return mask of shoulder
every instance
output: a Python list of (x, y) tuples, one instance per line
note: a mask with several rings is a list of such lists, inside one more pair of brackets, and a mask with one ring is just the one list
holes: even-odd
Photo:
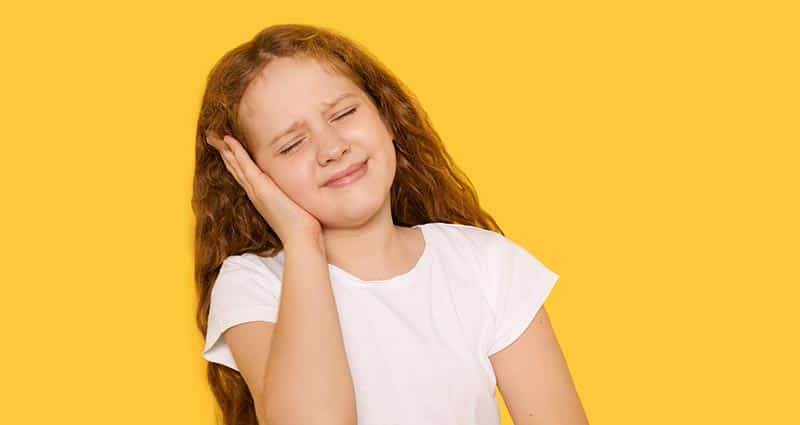
[(453, 223), (436, 222), (427, 224), (435, 236), (434, 240), (437, 247), (437, 251), (441, 261), (452, 261), (452, 269), (461, 269), (475, 276), (485, 276), (491, 272), (493, 262), (492, 257), (497, 256), (498, 246), (503, 244), (506, 238), (498, 232), (471, 225)]
[(509, 269), (533, 271), (545, 268), (539, 259), (521, 243), (514, 240), (498, 232), (470, 225), (438, 222), (429, 224), (437, 229), (437, 234), (441, 235), (445, 245), (449, 251), (461, 253), (487, 269), (490, 274), (497, 274), (502, 269)]
[(264, 266), (264, 257), (261, 257), (253, 253), (242, 253), (244, 254), (230, 255), (223, 260), (220, 271), (238, 270), (242, 269), (253, 270), (261, 270)]
[(434, 228), (438, 235), (442, 236), (445, 240), (455, 246), (468, 247), (481, 250), (489, 247), (497, 243), (499, 238), (505, 238), (499, 233), (494, 231), (471, 225), (455, 223), (437, 222), (433, 222), (426, 225)]
[(272, 292), (280, 291), (281, 275), (280, 265), (272, 257), (264, 257), (251, 253), (246, 253), (237, 255), (231, 255), (225, 258), (220, 268), (212, 290), (212, 296), (240, 292), (244, 289), (246, 293), (257, 288), (268, 290)]

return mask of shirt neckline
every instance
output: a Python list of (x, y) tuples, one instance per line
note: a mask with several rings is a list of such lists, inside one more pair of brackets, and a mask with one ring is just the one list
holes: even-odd
[(427, 228), (428, 223), (423, 223), (412, 226), (412, 228), (419, 227), (423, 236), (424, 244), (423, 252), (413, 267), (409, 270), (401, 274), (386, 279), (374, 280), (363, 280), (344, 270), (332, 264), (328, 264), (330, 274), (339, 276), (345, 282), (359, 286), (366, 287), (375, 287), (396, 286), (413, 281), (418, 272), (427, 264), (431, 249), (431, 238)]

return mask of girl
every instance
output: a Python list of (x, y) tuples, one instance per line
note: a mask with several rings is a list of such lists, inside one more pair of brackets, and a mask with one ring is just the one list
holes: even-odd
[(267, 28), (223, 57), (210, 72), (198, 122), (193, 202), (196, 224), (197, 324), (207, 340), (202, 355), (208, 362), (208, 379), (226, 424), (492, 425), (500, 423), (494, 385), (499, 386), (515, 424), (586, 424), (586, 419), (563, 357), (542, 304), (559, 276), (503, 234), (493, 218), (481, 208), (471, 183), (453, 163), (420, 105), (393, 75), (361, 46), (331, 30), (303, 25), (280, 25)]

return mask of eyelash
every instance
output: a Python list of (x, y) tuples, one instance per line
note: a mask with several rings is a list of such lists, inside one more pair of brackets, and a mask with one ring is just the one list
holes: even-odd
[[(282, 151), (280, 151), (280, 154), (286, 154), (290, 152), (304, 140), (303, 138), (295, 143), (288, 147)], [(355, 112), (358, 108), (359, 107), (353, 107), (353, 108), (344, 113), (336, 118), (334, 121), (338, 121), (338, 120)]]

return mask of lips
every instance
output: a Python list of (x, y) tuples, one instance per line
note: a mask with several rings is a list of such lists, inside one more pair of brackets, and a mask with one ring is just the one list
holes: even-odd
[(344, 169), (334, 174), (325, 182), (323, 186), (326, 186), (339, 179), (347, 176), (359, 170), (361, 167), (365, 166), (366, 161), (367, 160), (352, 164)]

